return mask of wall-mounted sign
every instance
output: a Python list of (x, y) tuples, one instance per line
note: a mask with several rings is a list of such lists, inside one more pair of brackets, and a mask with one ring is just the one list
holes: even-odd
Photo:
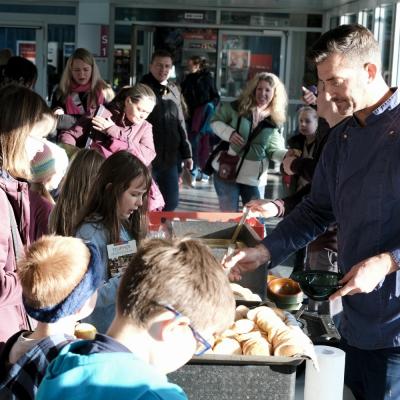
[(108, 52), (109, 32), (109, 26), (107, 25), (101, 25), (100, 36), (100, 56), (102, 57), (106, 57), (108, 56)]
[(202, 20), (204, 19), (204, 15), (203, 13), (186, 12), (184, 13), (184, 17), (185, 19), (198, 20)]

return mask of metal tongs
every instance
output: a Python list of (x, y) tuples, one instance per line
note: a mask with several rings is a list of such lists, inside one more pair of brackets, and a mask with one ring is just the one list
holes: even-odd
[[(237, 226), (236, 227), (228, 245), (227, 250), (223, 258), (224, 259), (235, 251), (236, 247), (236, 241), (243, 226), (246, 220), (250, 210), (245, 206), (243, 208), (243, 213), (241, 218)], [(228, 276), (230, 269), (226, 269), (225, 272)]]

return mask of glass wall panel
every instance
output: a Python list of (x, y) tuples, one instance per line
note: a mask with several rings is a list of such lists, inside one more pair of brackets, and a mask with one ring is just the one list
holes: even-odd
[(221, 81), (220, 83), (221, 95), (227, 97), (237, 97), (240, 93), (246, 82), (259, 72), (266, 71), (272, 72), (279, 76), (281, 65), (281, 54), (282, 36), (269, 36), (237, 32), (239, 33), (222, 33), (221, 73)]

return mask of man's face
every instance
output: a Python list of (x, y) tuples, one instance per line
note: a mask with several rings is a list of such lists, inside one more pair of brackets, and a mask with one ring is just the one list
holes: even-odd
[(320, 83), (329, 97), (331, 101), (335, 103), (339, 114), (344, 115), (352, 114), (369, 106), (367, 92), (368, 92), (369, 78), (367, 69), (356, 62), (352, 63), (348, 60), (346, 60), (345, 56), (333, 53), (317, 66), (318, 76)]
[(150, 65), (150, 71), (154, 78), (161, 83), (168, 79), (169, 74), (173, 64), (172, 63), (172, 59), (169, 57), (155, 57), (153, 61)]

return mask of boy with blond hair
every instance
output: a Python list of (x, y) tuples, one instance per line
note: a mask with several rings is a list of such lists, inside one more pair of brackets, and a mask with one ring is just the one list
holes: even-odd
[(183, 365), (195, 354), (201, 354), (211, 347), (205, 338), (232, 325), (234, 319), (235, 303), (229, 282), (220, 265), (206, 246), (195, 240), (183, 239), (171, 241), (159, 239), (145, 241), (135, 255), (121, 279), (117, 297), (116, 315), (106, 335), (97, 334), (95, 340), (75, 342), (64, 347), (57, 358), (50, 364), (38, 392), (37, 400), (46, 399), (75, 398), (95, 400), (102, 399), (186, 399), (186, 395), (180, 387), (168, 382), (165, 374), (174, 371)]
[(96, 247), (77, 238), (57, 236), (44, 236), (32, 244), (25, 255), (18, 264), (17, 271), (23, 290), (23, 302), (28, 315), (37, 321), (36, 329), (32, 332), (28, 331), (21, 331), (10, 338), (5, 347), (0, 360), (1, 376), (6, 376), (0, 383), (0, 397), (7, 394), (7, 399), (16, 398), (33, 399), (49, 362), (55, 357), (62, 346), (75, 339), (74, 330), (77, 321), (89, 315), (92, 311), (95, 305), (97, 294), (97, 288), (102, 284), (102, 267), (99, 254)]

